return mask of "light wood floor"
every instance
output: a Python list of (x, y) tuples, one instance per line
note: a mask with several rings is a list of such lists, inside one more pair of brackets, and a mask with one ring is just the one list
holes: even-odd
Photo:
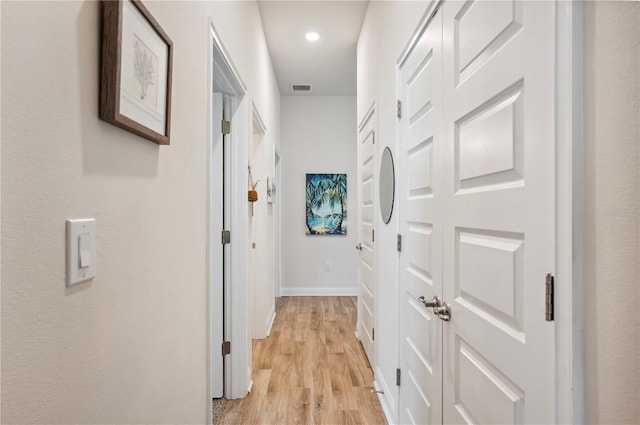
[(371, 393), (373, 382), (373, 374), (362, 348), (354, 334), (356, 319), (356, 297), (284, 297), (276, 299), (276, 318), (269, 338), (253, 341), (253, 389), (245, 399), (228, 401), (220, 424), (323, 424), (327, 425), (350, 424), (387, 424), (376, 394)]

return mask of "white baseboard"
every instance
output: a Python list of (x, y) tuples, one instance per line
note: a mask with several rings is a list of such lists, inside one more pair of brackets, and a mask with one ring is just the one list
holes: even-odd
[(268, 324), (267, 334), (267, 338), (270, 334), (275, 320), (276, 314), (275, 309), (272, 313), (269, 325)]
[(354, 287), (282, 287), (280, 293), (281, 296), (358, 296), (358, 289)]
[(384, 379), (381, 370), (376, 365), (375, 378), (373, 385), (375, 389), (384, 391), (384, 394), (378, 393), (377, 395), (386, 418), (389, 425), (396, 425), (396, 405), (391, 393), (391, 390)]

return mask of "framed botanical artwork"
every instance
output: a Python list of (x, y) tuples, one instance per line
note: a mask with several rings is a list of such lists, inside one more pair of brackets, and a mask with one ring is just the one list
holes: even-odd
[(347, 235), (347, 174), (306, 174), (306, 235)]
[(172, 68), (172, 42), (140, 0), (118, 0), (116, 1), (103, 1), (102, 71), (101, 82), (100, 115), (101, 119), (161, 145), (169, 145), (170, 139)]

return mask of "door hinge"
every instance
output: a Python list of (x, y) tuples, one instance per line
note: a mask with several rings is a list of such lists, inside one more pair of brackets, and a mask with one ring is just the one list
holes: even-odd
[(222, 120), (221, 123), (221, 131), (223, 135), (231, 134), (230, 133), (231, 129), (231, 125), (230, 121)]
[(397, 118), (402, 118), (402, 104), (401, 100), (398, 99), (397, 102)]
[(402, 369), (398, 368), (396, 370), (396, 385), (399, 386), (401, 385), (401, 370)]
[(554, 321), (554, 277), (551, 273), (547, 273), (545, 281), (545, 321)]
[(229, 341), (224, 341), (222, 344), (222, 355), (224, 356), (230, 354), (231, 350), (231, 346)]
[(375, 328), (372, 328), (372, 341), (376, 340), (375, 339)]
[(231, 235), (230, 231), (226, 230), (222, 230), (221, 235), (221, 243), (224, 245), (229, 244), (231, 241)]
[(400, 252), (402, 251), (402, 235), (398, 234), (397, 235), (397, 251)]
[(375, 233), (373, 228), (372, 230), (372, 242), (376, 241), (375, 240)]

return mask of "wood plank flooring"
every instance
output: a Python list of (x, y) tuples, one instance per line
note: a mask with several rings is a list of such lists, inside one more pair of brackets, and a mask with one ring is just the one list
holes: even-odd
[(361, 346), (354, 334), (356, 319), (356, 297), (281, 297), (276, 300), (276, 318), (269, 338), (253, 341), (253, 389), (245, 399), (228, 401), (220, 424), (313, 424), (318, 425), (387, 424), (385, 417), (376, 395), (371, 393), (373, 382), (373, 373)]

